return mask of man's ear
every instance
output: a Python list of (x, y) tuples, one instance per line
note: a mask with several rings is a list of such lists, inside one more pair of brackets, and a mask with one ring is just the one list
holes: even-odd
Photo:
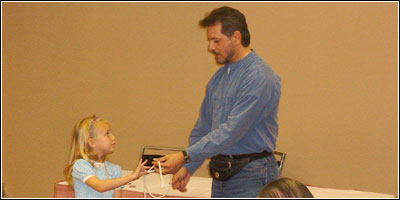
[(234, 31), (234, 32), (232, 36), (232, 40), (234, 44), (241, 44), (242, 38), (242, 33), (241, 35), (240, 31), (236, 31), (238, 30)]

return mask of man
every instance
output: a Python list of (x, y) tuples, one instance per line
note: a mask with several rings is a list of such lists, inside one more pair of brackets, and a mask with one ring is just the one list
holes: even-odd
[(221, 198), (253, 198), (270, 182), (279, 178), (280, 172), (273, 153), (276, 147), (276, 142), (278, 135), (278, 128), (277, 115), (281, 89), (280, 77), (250, 47), (250, 36), (244, 15), (238, 10), (228, 7), (221, 7), (214, 10), (200, 22), (201, 26), (207, 28), (208, 49), (215, 57), (216, 63), (224, 65), (214, 75), (207, 85), (206, 95), (203, 101), (199, 118), (190, 136), (190, 145), (185, 151), (167, 155), (153, 162), (154, 166), (158, 166), (157, 161), (161, 161), (162, 171), (166, 174), (175, 174), (173, 178), (173, 188), (183, 192), (192, 174), (199, 168), (206, 158), (211, 158), (210, 165), (210, 172), (213, 177), (212, 190), (212, 197)]

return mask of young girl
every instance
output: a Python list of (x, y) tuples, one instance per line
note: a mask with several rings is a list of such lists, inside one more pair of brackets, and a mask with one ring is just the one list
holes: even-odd
[(136, 169), (132, 174), (122, 177), (121, 167), (106, 160), (107, 155), (113, 153), (115, 146), (115, 137), (111, 133), (111, 129), (109, 123), (105, 120), (94, 116), (83, 119), (75, 125), (73, 132), (73, 141), (71, 147), (70, 159), (65, 171), (68, 182), (70, 186), (73, 186), (76, 198), (112, 198), (114, 195), (114, 189), (124, 185), (131, 181), (135, 180), (148, 173), (145, 171), (150, 167), (144, 166), (147, 161), (144, 162), (140, 161)]

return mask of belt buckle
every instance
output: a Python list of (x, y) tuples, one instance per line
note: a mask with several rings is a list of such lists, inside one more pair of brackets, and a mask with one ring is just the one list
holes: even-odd
[(218, 174), (220, 173), (216, 172), (214, 174), (216, 178), (217, 179), (218, 179), (220, 175)]

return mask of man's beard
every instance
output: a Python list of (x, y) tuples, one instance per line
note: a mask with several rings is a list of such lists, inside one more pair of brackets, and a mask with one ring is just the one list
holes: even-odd
[(216, 61), (219, 65), (220, 64), (225, 64), (230, 63), (231, 60), (234, 55), (234, 51), (230, 51), (227, 56), (226, 58), (221, 61), (220, 62), (217, 58)]
[[(232, 58), (235, 54), (235, 50), (233, 46), (231, 46), (231, 49), (230, 47), (228, 53), (227, 57), (222, 60), (221, 61), (216, 58), (218, 57), (215, 57), (215, 59), (217, 63), (223, 65), (221, 64), (225, 64), (230, 63)], [(212, 53), (216, 56), (218, 55), (222, 56), (222, 55), (216, 52), (214, 52)]]

